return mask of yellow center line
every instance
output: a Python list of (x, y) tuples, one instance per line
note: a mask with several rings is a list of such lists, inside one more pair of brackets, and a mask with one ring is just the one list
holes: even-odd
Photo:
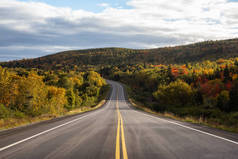
[(118, 120), (117, 134), (116, 139), (116, 152), (115, 157), (116, 159), (120, 159), (120, 131), (121, 129), (121, 133), (122, 147), (123, 159), (128, 159), (126, 145), (125, 140), (124, 129), (123, 124), (123, 120), (119, 109), (118, 100), (118, 88), (117, 90), (117, 99), (116, 104)]
[(118, 105), (117, 103), (117, 107), (118, 121), (117, 133), (116, 140), (116, 153), (115, 156), (116, 154), (115, 158), (117, 159), (120, 159), (120, 125), (119, 114), (120, 116), (119, 112)]
[(123, 121), (121, 116), (120, 114), (121, 120), (121, 135), (122, 143), (123, 157), (124, 159), (128, 159), (126, 146), (125, 141), (124, 130), (123, 125)]

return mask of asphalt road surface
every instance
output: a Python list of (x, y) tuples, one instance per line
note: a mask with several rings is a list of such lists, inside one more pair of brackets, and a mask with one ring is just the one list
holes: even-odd
[(125, 98), (122, 86), (117, 82), (109, 81), (113, 89), (110, 97), (106, 104), (98, 110), (62, 119), (46, 122), (8, 131), (4, 131), (0, 132), (0, 158), (19, 159), (59, 159), (63, 158), (68, 159), (123, 159), (186, 159), (238, 159), (238, 135), (206, 127), (154, 116), (131, 108)]

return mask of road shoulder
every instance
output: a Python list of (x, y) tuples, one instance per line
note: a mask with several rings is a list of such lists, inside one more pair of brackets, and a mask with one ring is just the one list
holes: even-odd
[(27, 123), (23, 125), (7, 129), (1, 130), (0, 131), (0, 137), (2, 137), (8, 135), (14, 134), (20, 132), (29, 130), (47, 124), (51, 124), (56, 123), (60, 121), (62, 121), (66, 119), (70, 119), (76, 116), (80, 115), (84, 115), (100, 109), (104, 107), (109, 99), (112, 92), (112, 88), (110, 84), (109, 87), (110, 87), (106, 93), (105, 98), (100, 101), (97, 105), (84, 110), (85, 111), (81, 111), (73, 110), (68, 112), (64, 115), (56, 117), (54, 117), (50, 119), (37, 121), (38, 122)]
[(178, 120), (174, 119), (169, 117), (163, 116), (163, 114), (158, 113), (151, 110), (151, 109), (140, 106), (133, 102), (128, 96), (126, 89), (126, 85), (122, 83), (119, 83), (122, 85), (125, 97), (125, 99), (127, 102), (129, 107), (134, 110), (141, 113), (145, 114), (145, 115), (160, 119), (167, 120), (165, 121), (177, 123), (186, 127), (187, 127), (198, 130), (199, 131), (203, 131), (203, 132), (218, 136), (223, 138), (237, 142), (238, 142), (238, 133), (229, 132), (227, 131), (216, 128), (214, 128), (198, 123), (194, 123)]

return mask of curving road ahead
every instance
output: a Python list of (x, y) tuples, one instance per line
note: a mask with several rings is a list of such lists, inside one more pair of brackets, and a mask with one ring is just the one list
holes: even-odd
[(0, 159), (9, 159), (59, 159), (63, 158), (72, 159), (117, 159), (121, 158), (128, 159), (153, 159), (157, 158), (162, 159), (238, 159), (238, 135), (202, 126), (186, 123), (164, 118), (160, 118), (131, 108), (125, 99), (123, 88), (120, 84), (112, 81), (108, 81), (112, 86), (112, 92), (110, 97), (105, 106), (95, 111), (90, 112), (62, 119), (46, 122), (8, 131), (0, 132)]

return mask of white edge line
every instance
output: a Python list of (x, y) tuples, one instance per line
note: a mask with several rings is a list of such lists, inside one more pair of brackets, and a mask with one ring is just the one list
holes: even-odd
[[(32, 136), (16, 142), (7, 146), (0, 148), (0, 152), (5, 150), (11, 147), (15, 146), (31, 139), (35, 138), (39, 136), (47, 133), (54, 130), (69, 124), (77, 121), (84, 118), (90, 116), (88, 115), (92, 115), (92, 113), (89, 114), (70, 121), (65, 123), (52, 128), (39, 133)], [(110, 99), (108, 103), (106, 103), (107, 105), (110, 104), (112, 96), (113, 93), (111, 93)], [(97, 111), (95, 112), (94, 110), (94, 113), (97, 113), (101, 111)]]
[[(161, 119), (163, 118), (152, 116), (154, 115), (145, 114), (145, 112), (143, 112), (133, 109), (135, 111), (139, 113), (141, 113), (146, 116), (160, 120), (176, 125), (184, 128), (188, 129), (204, 134), (220, 139), (234, 144), (238, 145), (238, 142), (232, 140), (219, 136), (206, 132), (200, 130), (187, 126), (180, 124), (176, 122), (170, 121), (165, 119)], [(124, 93), (124, 91), (122, 91), (123, 93), (124, 98), (125, 98)], [(127, 103), (126, 101), (127, 106), (129, 107)], [(123, 86), (122, 89), (124, 89)]]
[(83, 118), (88, 116), (89, 115), (85, 116), (84, 116), (73, 120), (63, 124), (57, 126), (47, 130), (39, 133), (32, 136), (19, 141), (4, 147), (0, 148), (0, 152), (14, 146), (29, 140), (37, 137), (44, 134), (59, 128), (74, 122), (79, 120)]
[[(164, 119), (159, 118), (161, 117), (156, 117), (142, 113), (146, 116), (147, 116), (155, 118), (159, 120), (165, 121), (178, 126), (188, 129), (198, 132), (204, 134), (217, 138), (222, 140), (227, 141), (234, 144), (238, 145), (238, 142), (232, 140), (219, 136), (206, 132), (200, 130), (187, 126), (180, 124), (176, 122), (171, 121)], [(137, 112), (139, 112), (138, 110)]]

